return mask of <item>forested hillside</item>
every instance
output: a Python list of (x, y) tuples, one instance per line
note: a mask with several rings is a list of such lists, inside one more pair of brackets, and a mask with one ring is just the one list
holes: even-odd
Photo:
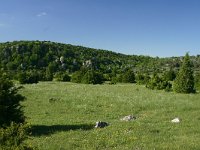
[[(64, 71), (70, 74), (78, 70), (83, 66), (92, 66), (92, 68), (101, 72), (105, 74), (110, 73), (114, 71), (119, 74), (124, 72), (129, 69), (133, 70), (136, 73), (145, 73), (162, 72), (170, 69), (177, 70), (179, 67), (183, 57), (160, 58), (156, 57), (155, 58), (147, 56), (127, 55), (105, 50), (95, 49), (79, 46), (75, 46), (68, 44), (57, 43), (48, 41), (15, 41), (13, 42), (0, 43), (0, 57), (1, 61), (0, 66), (3, 70), (14, 73), (17, 71), (30, 70), (34, 70), (47, 73), (45, 72), (55, 73), (60, 71)], [(200, 55), (196, 56), (191, 56), (191, 59), (194, 65), (194, 70), (199, 72), (200, 64)]]

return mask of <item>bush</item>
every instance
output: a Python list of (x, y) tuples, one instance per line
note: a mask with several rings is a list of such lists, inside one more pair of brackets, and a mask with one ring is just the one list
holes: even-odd
[(97, 72), (96, 72), (93, 70), (88, 70), (84, 75), (81, 81), (81, 83), (88, 84), (102, 84), (103, 82), (103, 75), (101, 73)]
[(129, 70), (125, 72), (122, 78), (122, 82), (127, 83), (135, 83), (135, 75), (133, 71)]
[(170, 70), (165, 72), (163, 76), (164, 80), (169, 81), (173, 81), (176, 77), (176, 73), (171, 69)]
[(146, 85), (147, 88), (154, 90), (154, 89), (157, 90), (163, 90), (163, 89), (167, 91), (170, 91), (172, 86), (170, 82), (164, 80), (157, 75), (153, 75), (153, 76)]
[(62, 81), (67, 82), (71, 80), (71, 78), (67, 73), (61, 72), (59, 72), (54, 75), (56, 76), (54, 76), (56, 81)]
[(72, 74), (71, 81), (75, 83), (81, 83), (82, 79), (83, 75), (84, 77), (85, 71), (81, 70), (80, 71), (76, 71), (76, 72)]
[(12, 122), (11, 125), (5, 128), (0, 128), (0, 148), (4, 150), (25, 150), (29, 149), (30, 150), (31, 148), (27, 146), (24, 142), (24, 140), (28, 138), (28, 131), (29, 127), (26, 125), (21, 124), (17, 124)]
[(79, 71), (78, 71), (73, 74), (72, 73), (71, 81), (77, 83), (92, 84), (102, 84), (104, 80), (103, 75), (102, 73), (95, 71), (92, 69), (87, 69), (89, 70), (83, 69)]
[(21, 84), (27, 84), (38, 83), (39, 80), (39, 76), (37, 72), (32, 70), (32, 71), (27, 72), (23, 72), (19, 73), (18, 78), (18, 79)]
[(148, 75), (146, 75), (138, 73), (136, 76), (136, 80), (135, 78), (137, 84), (147, 84), (149, 82), (150, 78)]

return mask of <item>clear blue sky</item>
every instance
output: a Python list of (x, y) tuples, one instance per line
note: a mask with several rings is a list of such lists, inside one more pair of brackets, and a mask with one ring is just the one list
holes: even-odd
[(0, 9), (0, 42), (12, 41), (15, 40), (45, 40), (84, 46), (115, 51), (126, 54), (146, 55), (163, 57), (174, 56), (183, 56), (187, 51), (191, 55), (195, 55), (200, 54), (200, 0), (1, 0)]

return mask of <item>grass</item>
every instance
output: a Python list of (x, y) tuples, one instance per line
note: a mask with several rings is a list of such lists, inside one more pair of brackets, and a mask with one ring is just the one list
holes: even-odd
[[(32, 145), (42, 150), (69, 150), (73, 149), (88, 150), (104, 150), (121, 149), (126, 150), (134, 149), (138, 150), (155, 149), (200, 149), (200, 94), (181, 94), (169, 93), (162, 91), (153, 91), (141, 86), (132, 84), (102, 85), (90, 85), (69, 83), (57, 82), (41, 82), (37, 84), (24, 85), (24, 89), (20, 92), (28, 99), (23, 103), (25, 114), (28, 118), (27, 121), (32, 125), (32, 134), (27, 142), (32, 143)], [(108, 127), (100, 129), (94, 129), (95, 121), (104, 121), (110, 123)], [(136, 121), (124, 122), (120, 120), (122, 117), (130, 114), (137, 117)], [(180, 117), (181, 123), (175, 124), (170, 122), (176, 117)]]

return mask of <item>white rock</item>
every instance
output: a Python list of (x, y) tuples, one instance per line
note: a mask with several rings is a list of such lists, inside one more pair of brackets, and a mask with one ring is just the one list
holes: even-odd
[(137, 118), (135, 116), (129, 115), (127, 116), (126, 116), (120, 119), (120, 120), (124, 121), (128, 121), (135, 120)]
[(170, 121), (173, 123), (179, 123), (180, 121), (180, 119), (178, 118), (174, 118), (174, 119)]

